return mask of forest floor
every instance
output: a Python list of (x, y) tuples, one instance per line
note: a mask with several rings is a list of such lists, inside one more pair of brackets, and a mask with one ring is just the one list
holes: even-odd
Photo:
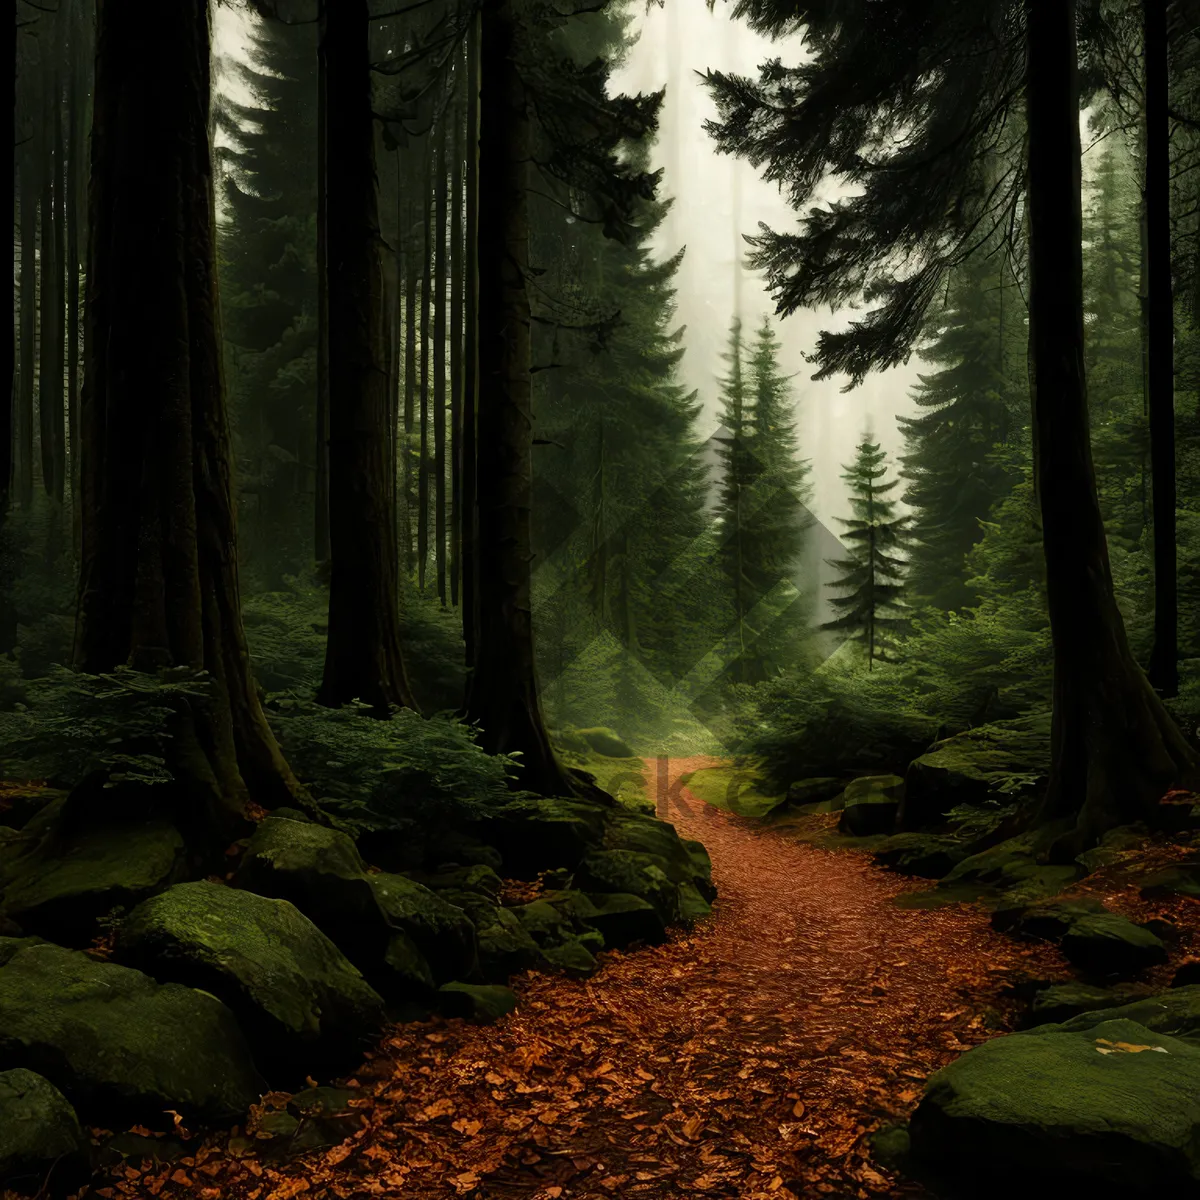
[[(659, 946), (602, 954), (600, 970), (588, 980), (528, 972), (512, 981), (521, 1007), (493, 1026), (440, 1018), (392, 1027), (348, 1086), (360, 1126), (346, 1141), (294, 1159), (267, 1161), (255, 1151), (257, 1121), (289, 1098), (269, 1095), (244, 1130), (189, 1142), (186, 1155), (169, 1164), (126, 1161), (90, 1195), (288, 1200), (295, 1196), (567, 1200), (625, 1197), (849, 1198), (922, 1196), (921, 1188), (897, 1181), (869, 1157), (868, 1132), (910, 1113), (929, 1074), (1008, 1025), (1013, 1009), (1001, 989), (1021, 976), (1071, 977), (1057, 951), (1047, 944), (1021, 945), (993, 931), (981, 906), (958, 905), (934, 910), (897, 908), (891, 898), (932, 884), (886, 872), (862, 853), (822, 849), (698, 801), (683, 788), (667, 786), (658, 813), (709, 848), (719, 893), (713, 916)], [(717, 760), (670, 759), (666, 784)]]

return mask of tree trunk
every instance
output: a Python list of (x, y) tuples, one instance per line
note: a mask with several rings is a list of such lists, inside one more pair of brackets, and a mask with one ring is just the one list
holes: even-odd
[(81, 224), (86, 221), (86, 150), (87, 146), (86, 79), (88, 40), (85, 29), (85, 18), (77, 3), (71, 8), (68, 110), (70, 132), (68, 149), (66, 197), (67, 323), (67, 396), (69, 472), (72, 501), (72, 525), (73, 545), (78, 556), (81, 516), (79, 501), (79, 429), (81, 257)]
[(437, 132), (437, 160), (435, 220), (434, 309), (433, 363), (434, 369), (433, 412), (434, 462), (433, 467), (435, 539), (434, 554), (437, 590), (440, 603), (444, 606), (446, 602), (445, 416), (446, 412), (446, 331), (447, 219), (447, 149), (450, 144), (446, 128), (446, 120), (453, 112), (452, 106), (446, 105)]
[[(16, 361), (15, 322), (17, 314), (14, 289), (8, 288), (10, 337), (4, 339), (5, 353), (0, 372), (0, 445), (0, 551), (6, 550), (5, 526), (8, 520), (12, 498), (14, 481), (17, 394), (16, 389)], [(0, 578), (0, 655), (9, 655), (16, 646), (17, 620), (11, 592), (12, 581), (11, 572), (6, 571)], [(4, 21), (2, 30), (5, 35), (0, 55), (12, 72), (13, 121), (15, 128), (16, 114), (16, 45), (15, 22)], [(8, 228), (16, 230), (15, 180), (11, 178), (6, 190), (6, 211), (9, 215)], [(13, 278), (16, 266), (14, 254), (10, 259), (8, 277)], [(13, 241), (9, 237), (6, 241), (12, 255)]]
[(20, 303), (20, 323), (19, 342), (20, 354), (18, 391), (16, 408), (15, 487), (17, 500), (23, 510), (28, 510), (32, 502), (34, 488), (33, 471), (36, 319), (37, 315), (36, 298), (37, 170), (34, 146), (26, 145), (20, 164), (20, 233), (21, 257), (19, 281)]
[(1162, 696), (1174, 696), (1178, 693), (1177, 636), (1176, 483), (1174, 390), (1174, 302), (1171, 275), (1170, 213), (1170, 127), (1168, 104), (1167, 0), (1143, 0), (1145, 59), (1145, 105), (1146, 139), (1144, 200), (1146, 217), (1148, 270), (1147, 325), (1149, 417), (1152, 494), (1154, 578), (1154, 643), (1148, 670), (1151, 683)]
[(93, 119), (81, 435), (82, 555), (75, 654), (77, 666), (90, 673), (108, 672), (125, 662), (142, 671), (179, 665), (207, 671), (214, 687), (210, 701), (181, 709), (171, 765), (192, 810), (202, 807), (218, 831), (242, 827), (246, 795), (267, 806), (310, 803), (287, 766), (263, 715), (250, 669), (240, 610), (230, 447), (219, 331), (212, 167), (209, 146), (210, 36), (207, 0), (180, 0), (164, 7), (151, 0), (99, 0)]
[(40, 304), (41, 328), (38, 399), (43, 487), (55, 506), (49, 543), (52, 555), (57, 548), (65, 481), (64, 374), (63, 205), (64, 169), (60, 55), (62, 43), (60, 24), (56, 16), (42, 32), (50, 43), (40, 48), (52, 58), (43, 64), (44, 114), (43, 136), (46, 140), (41, 198)]
[(477, 404), (479, 381), (478, 338), (479, 152), (480, 18), (477, 12), (471, 25), (467, 41), (467, 118), (465, 198), (464, 327), (464, 349), (461, 447), (457, 451), (460, 465), (461, 491), (460, 533), (462, 547), (461, 556), (462, 620), (467, 668), (473, 668), (478, 637), (478, 606), (476, 582), (478, 575), (476, 476)]
[(367, 0), (340, 0), (327, 11), (323, 44), (326, 68), (326, 248), (328, 261), (330, 594), (327, 648), (319, 702), (333, 706), (359, 699), (384, 712), (391, 704), (416, 708), (404, 669), (399, 633), (395, 530), (387, 488), (390, 401), (382, 336), (382, 272), (369, 59), (369, 9)]
[(455, 78), (456, 96), (453, 108), (453, 164), (451, 197), (449, 270), (451, 279), (450, 313), (451, 317), (450, 350), (450, 486), (449, 585), (451, 604), (458, 606), (461, 547), (461, 511), (462, 499), (461, 456), (463, 385), (462, 370), (464, 256), (463, 251), (463, 175), (464, 109), (462, 104), (463, 62), (461, 56), (456, 64)]
[(1041, 814), (1047, 818), (1074, 817), (1074, 829), (1055, 846), (1055, 857), (1072, 857), (1111, 827), (1148, 818), (1166, 789), (1195, 772), (1195, 757), (1131, 654), (1116, 602), (1090, 447), (1084, 360), (1080, 135), (1074, 0), (1027, 0), (1027, 109), (1029, 154), (1030, 314), (1035, 448), (1047, 572), (1047, 596), (1054, 647), (1054, 670), (1051, 779)]
[(314, 556), (316, 564), (327, 567), (330, 559), (329, 453), (330, 376), (329, 371), (329, 302), (327, 172), (327, 69), (325, 37), (327, 0), (318, 0), (317, 147), (317, 173), (316, 254), (318, 305), (314, 506)]
[(419, 415), (418, 502), (417, 553), (418, 587), (424, 592), (428, 556), (429, 508), (428, 484), (429, 480), (429, 448), (430, 356), (431, 342), (430, 321), (433, 253), (432, 234), (431, 190), (435, 165), (434, 134), (432, 127), (425, 135), (424, 160), (424, 175), (421, 190), (421, 204), (423, 243), (420, 322), (420, 366)]
[(529, 245), (527, 171), (531, 153), (531, 129), (524, 87), (514, 58), (517, 18), (513, 0), (498, 0), (483, 7), (481, 38), (481, 113), (479, 188), (488, 203), (480, 205), (478, 234), (479, 276), (478, 317), (480, 395), (476, 455), (478, 487), (478, 639), (466, 704), (467, 717), (481, 725), (481, 744), (491, 752), (521, 752), (520, 787), (546, 794), (570, 794), (574, 784), (554, 755), (544, 725), (536, 675), (532, 634), (530, 517), (532, 440), (530, 305), (526, 284)]
[(410, 578), (415, 562), (413, 543), (413, 515), (415, 505), (412, 444), (418, 383), (417, 374), (417, 319), (419, 283), (418, 270), (418, 249), (415, 236), (415, 219), (417, 210), (410, 196), (405, 208), (406, 226), (403, 231), (405, 250), (405, 356), (404, 379), (404, 443), (402, 476), (404, 493), (404, 517), (403, 536), (405, 576)]

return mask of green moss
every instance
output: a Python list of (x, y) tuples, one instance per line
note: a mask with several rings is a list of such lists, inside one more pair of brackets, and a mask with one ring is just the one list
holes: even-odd
[(751, 768), (727, 765), (718, 767), (701, 769), (684, 777), (682, 781), (690, 792), (705, 803), (730, 811), (738, 815), (759, 818), (763, 817), (785, 800), (785, 794), (761, 790), (767, 787), (756, 771)]

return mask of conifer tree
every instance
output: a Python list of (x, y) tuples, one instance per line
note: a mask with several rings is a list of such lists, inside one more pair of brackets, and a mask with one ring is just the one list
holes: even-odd
[(826, 585), (845, 594), (832, 599), (832, 604), (841, 614), (821, 627), (845, 632), (849, 639), (864, 643), (869, 671), (876, 661), (891, 661), (896, 635), (907, 628), (908, 620), (902, 599), (907, 562), (900, 557), (909, 539), (909, 517), (896, 515), (897, 501), (886, 496), (900, 483), (899, 478), (884, 482), (889, 469), (886, 452), (867, 435), (859, 446), (856, 461), (847, 465), (842, 476), (849, 486), (853, 517), (838, 519), (846, 528), (844, 536), (850, 544), (847, 558), (827, 560), (842, 576)]

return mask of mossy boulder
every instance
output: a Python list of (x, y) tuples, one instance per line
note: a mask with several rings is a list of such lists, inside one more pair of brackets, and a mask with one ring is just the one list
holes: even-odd
[(433, 872), (405, 872), (410, 879), (435, 892), (452, 890), (475, 892), (493, 900), (498, 899), (503, 888), (503, 881), (493, 868), (485, 864), (476, 864), (453, 868), (446, 868)]
[(842, 794), (846, 785), (844, 778), (821, 776), (798, 780), (789, 785), (786, 792), (785, 804), (795, 808), (830, 801)]
[(595, 753), (605, 757), (621, 759), (627, 759), (637, 757), (634, 750), (612, 729), (601, 727), (574, 730), (576, 738), (582, 740)]
[(564, 798), (521, 796), (506, 803), (472, 825), (472, 833), (500, 851), (504, 876), (532, 879), (542, 870), (559, 867), (574, 868), (589, 851), (603, 844), (606, 812), (611, 811), (591, 802)]
[(1200, 862), (1191, 862), (1160, 869), (1145, 876), (1142, 882), (1141, 895), (1145, 898), (1157, 898), (1177, 896), (1200, 898)]
[(1200, 1049), (1126, 1019), (1106, 1019), (1084, 1033), (1064, 1032), (1062, 1026), (996, 1038), (971, 1050), (931, 1077), (910, 1125), (912, 1156), (947, 1181), (955, 1194), (984, 1197), (1085, 1195), (1105, 1200), (1200, 1196)]
[(876, 862), (897, 872), (922, 878), (941, 879), (967, 856), (967, 851), (961, 842), (951, 837), (913, 831), (892, 835), (872, 852)]
[(42, 1076), (21, 1068), (0, 1072), (0, 1188), (23, 1193), (63, 1195), (85, 1183), (89, 1174), (89, 1142), (71, 1105), (57, 1088)]
[(904, 797), (898, 817), (898, 827), (902, 832), (940, 823), (951, 810), (960, 805), (985, 805), (1010, 792), (1035, 789), (1050, 772), (1050, 717), (1047, 713), (1014, 720), (984, 725), (935, 743), (928, 751), (913, 760), (908, 767)]
[(540, 899), (515, 907), (513, 911), (523, 927), (538, 945), (543, 948), (560, 944), (573, 936), (573, 923), (553, 905), (545, 900)]
[(1054, 823), (1034, 828), (979, 851), (961, 860), (939, 882), (939, 887), (955, 887), (961, 884), (983, 885), (995, 891), (1011, 893), (1009, 904), (1031, 904), (1041, 899), (1055, 894), (1084, 874), (1084, 869), (1076, 864), (1049, 864), (1039, 861), (1059, 834), (1066, 829), (1064, 823)]
[(711, 915), (712, 909), (708, 900), (690, 881), (678, 885), (679, 911), (679, 923), (689, 927), (698, 920)]
[(8, 783), (0, 791), (0, 826), (19, 831), (39, 812), (52, 802), (63, 802), (68, 794), (64, 791), (34, 783)]
[(666, 923), (655, 906), (637, 895), (616, 893), (590, 893), (588, 897), (594, 911), (583, 920), (602, 935), (606, 947), (620, 949), (635, 943), (660, 944), (666, 940)]
[(594, 852), (585, 857), (574, 872), (574, 886), (586, 891), (630, 894), (640, 897), (652, 905), (665, 925), (678, 921), (680, 914), (679, 885), (670, 878), (671, 864), (659, 855), (627, 850), (604, 850)]
[(369, 873), (352, 839), (343, 832), (315, 824), (274, 817), (262, 821), (246, 849), (234, 880), (238, 886), (257, 894), (289, 901), (323, 931), (374, 984), (385, 988), (388, 983), (388, 958), (395, 933), (404, 933), (427, 960), (435, 980), (453, 979), (473, 968), (474, 948), (470, 921), (454, 904), (413, 880), (397, 874)]
[(249, 1047), (231, 1011), (214, 996), (176, 983), (161, 984), (139, 971), (112, 963), (98, 962), (81, 952), (45, 944), (21, 949), (0, 970), (0, 1063), (40, 1072), (64, 1094), (85, 1119), (110, 1125), (118, 1119), (160, 1120), (164, 1109), (175, 1109), (186, 1116), (212, 1122), (239, 1119), (267, 1088), (253, 1062)]
[(639, 813), (615, 811), (610, 815), (605, 829), (604, 849), (625, 850), (654, 856), (667, 877), (677, 884), (690, 883), (709, 901), (715, 898), (716, 890), (711, 880), (711, 861), (701, 842), (681, 839), (672, 824)]
[(442, 985), (438, 994), (440, 1004), (447, 1015), (463, 1017), (478, 1023), (492, 1023), (516, 1009), (518, 1002), (517, 997), (509, 988), (499, 985), (480, 985), (454, 981)]
[(175, 826), (162, 818), (75, 831), (63, 840), (46, 837), (10, 866), (10, 879), (0, 900), (0, 912), (19, 923), (23, 929), (69, 945), (87, 946), (98, 932), (95, 922), (115, 908), (128, 908), (184, 879), (188, 868), (183, 837)]
[(852, 836), (869, 836), (892, 832), (904, 793), (904, 779), (897, 775), (862, 776), (847, 785), (842, 794), (841, 816), (839, 830)]
[(32, 937), (0, 937), (0, 967), (5, 966), (15, 954), (30, 946), (48, 944), (42, 938)]
[(1109, 912), (1102, 902), (1090, 897), (1080, 897), (1073, 899), (1034, 905), (1008, 901), (1000, 904), (992, 911), (990, 922), (993, 928), (1019, 938), (1028, 939), (1057, 941), (1063, 937), (1075, 921), (1085, 916), (1102, 915)]
[(1171, 984), (1172, 988), (1182, 987), (1194, 985), (1200, 985), (1200, 959), (1193, 959), (1180, 964), (1174, 974)]
[(476, 893), (460, 892), (445, 892), (444, 896), (464, 911), (474, 926), (477, 950), (477, 963), (467, 978), (487, 983), (504, 982), (512, 975), (531, 968), (544, 965), (545, 960), (540, 947), (522, 923), (516, 912), (493, 902)]
[(275, 1078), (292, 1082), (315, 1070), (349, 1065), (383, 1020), (383, 1001), (334, 943), (291, 903), (204, 881), (178, 885), (138, 906), (120, 926), (114, 949), (114, 960), (141, 970), (159, 980), (180, 983), (209, 992), (228, 1006), (255, 1048), (256, 1061)]
[(1086, 1012), (1092, 1012), (1119, 1007), (1123, 1000), (1109, 990), (1080, 982), (1070, 982), (1053, 984), (1038, 991), (1032, 1003), (1027, 1023), (1031, 1025), (1040, 1025), (1048, 1023), (1060, 1023)]
[(1155, 1032), (1200, 1043), (1200, 985), (1187, 985), (1121, 1005), (1111, 1010), (1090, 1011), (1058, 1024), (1042, 1026), (1029, 1032), (1038, 1035), (1052, 1031), (1085, 1032), (1107, 1020), (1118, 1019), (1134, 1021)]
[(561, 943), (543, 948), (543, 955), (550, 966), (575, 978), (582, 978), (591, 975), (597, 968), (597, 961), (593, 953), (580, 937), (571, 936)]
[(1148, 834), (1146, 826), (1134, 824), (1116, 827), (1107, 831), (1097, 845), (1079, 854), (1075, 860), (1090, 873), (1119, 862), (1129, 852), (1137, 849), (1144, 844)]
[(1126, 978), (1168, 961), (1167, 948), (1160, 938), (1150, 931), (1116, 914), (1100, 913), (1081, 916), (1074, 920), (1062, 937), (1060, 945), (1065, 956), (1072, 964), (1093, 975)]

